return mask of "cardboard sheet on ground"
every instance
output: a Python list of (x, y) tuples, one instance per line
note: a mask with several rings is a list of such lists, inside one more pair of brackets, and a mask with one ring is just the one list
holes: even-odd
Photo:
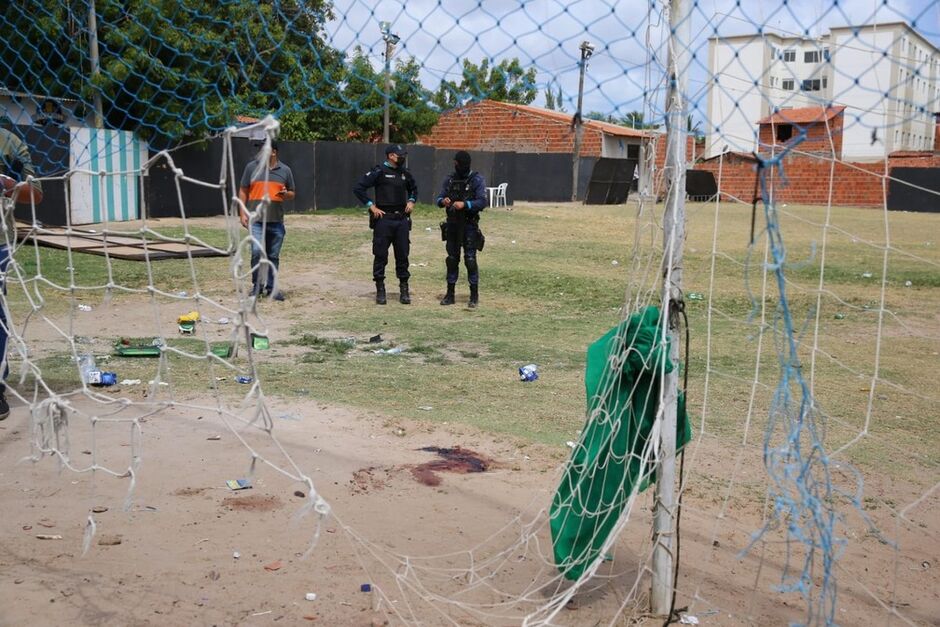
[(74, 229), (70, 231), (63, 227), (43, 227), (37, 230), (27, 223), (17, 222), (17, 239), (22, 243), (34, 243), (39, 246), (109, 257), (118, 259), (136, 261), (156, 261), (168, 259), (182, 259), (190, 257), (222, 257), (229, 255), (225, 252), (191, 243), (169, 242), (156, 239)]
[[(599, 558), (603, 545), (616, 524), (633, 491), (643, 491), (655, 478), (653, 465), (643, 463), (642, 452), (651, 434), (656, 416), (662, 372), (670, 372), (677, 366), (668, 360), (669, 347), (661, 343), (658, 308), (650, 306), (632, 315), (588, 347), (585, 374), (587, 420), (566, 471), (554, 496), (550, 512), (550, 522), (556, 566), (567, 579), (575, 580)], [(685, 398), (680, 394), (677, 414), (677, 449), (691, 440), (691, 429), (685, 409)]]

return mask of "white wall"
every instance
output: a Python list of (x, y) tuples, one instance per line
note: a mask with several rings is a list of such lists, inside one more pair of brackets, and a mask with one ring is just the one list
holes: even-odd
[[(756, 148), (757, 121), (776, 108), (794, 108), (832, 104), (846, 105), (843, 159), (877, 159), (894, 150), (931, 150), (933, 141), (935, 121), (931, 113), (940, 111), (940, 52), (905, 25), (900, 23), (859, 29), (836, 28), (818, 39), (785, 38), (775, 35), (709, 41), (709, 65), (712, 76), (718, 75), (719, 83), (710, 85), (708, 95), (709, 121), (706, 156), (716, 156), (726, 144), (730, 150), (750, 152)], [(805, 52), (829, 48), (831, 63), (821, 55), (819, 63), (805, 62)], [(796, 57), (791, 63), (772, 57), (771, 46), (779, 52), (793, 49)], [(819, 79), (820, 91), (800, 91), (801, 82), (806, 79)], [(794, 91), (782, 90), (782, 80), (794, 80)], [(878, 139), (872, 142), (873, 129)]]

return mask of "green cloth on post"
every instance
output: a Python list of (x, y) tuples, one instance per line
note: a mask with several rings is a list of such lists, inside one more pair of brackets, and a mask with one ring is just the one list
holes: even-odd
[[(656, 479), (653, 464), (643, 464), (641, 456), (653, 428), (659, 401), (661, 372), (672, 372), (675, 366), (668, 359), (669, 347), (661, 343), (659, 324), (660, 313), (658, 307), (648, 306), (609, 331), (588, 347), (585, 375), (587, 418), (581, 437), (554, 497), (550, 511), (550, 523), (556, 565), (566, 578), (576, 580), (598, 557), (601, 549), (618, 520), (633, 490), (643, 491)], [(691, 426), (686, 413), (684, 396), (679, 394), (677, 415), (677, 450), (691, 439)]]

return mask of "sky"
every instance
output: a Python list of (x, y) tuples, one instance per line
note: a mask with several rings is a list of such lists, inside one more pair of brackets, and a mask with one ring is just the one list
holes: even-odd
[[(662, 3), (647, 4), (634, 0), (333, 0), (335, 19), (325, 25), (326, 37), (335, 48), (350, 51), (359, 44), (378, 68), (382, 67), (384, 48), (379, 22), (391, 22), (391, 32), (402, 38), (393, 57), (415, 57), (422, 66), (421, 81), (434, 91), (443, 79), (459, 82), (461, 61), (466, 58), (478, 64), (484, 57), (496, 61), (518, 58), (525, 67), (536, 67), (539, 94), (532, 106), (545, 106), (544, 90), (550, 86), (555, 92), (561, 86), (565, 111), (576, 111), (581, 41), (590, 41), (596, 48), (585, 69), (583, 113), (594, 111), (617, 118), (633, 110), (644, 111), (644, 93), (662, 93), (663, 67), (668, 56), (664, 38), (668, 26)], [(940, 0), (852, 0), (824, 1), (790, 0), (785, 4), (780, 0), (699, 0), (688, 21), (691, 34), (688, 87), (691, 100), (704, 106), (708, 36), (753, 33), (759, 29), (785, 34), (820, 35), (832, 26), (905, 21), (936, 46), (940, 47)]]

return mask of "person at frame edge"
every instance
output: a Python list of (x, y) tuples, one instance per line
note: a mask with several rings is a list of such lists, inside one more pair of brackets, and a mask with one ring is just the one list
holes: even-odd
[(446, 223), (442, 226), (446, 243), (446, 270), (447, 292), (439, 304), (450, 305), (455, 303), (455, 288), (459, 273), (460, 252), (463, 247), (465, 267), (467, 271), (470, 291), (468, 306), (472, 308), (477, 307), (479, 300), (479, 272), (476, 256), (481, 236), (479, 225), (480, 213), (488, 205), (484, 179), (478, 172), (471, 171), (471, 155), (465, 151), (458, 151), (454, 157), (455, 171), (445, 178), (437, 204), (446, 210)]
[[(269, 159), (266, 168), (260, 162), (264, 141), (255, 144), (259, 149), (258, 156), (246, 165), (240, 182), (239, 197), (241, 201), (240, 212), (240, 223), (246, 228), (250, 228), (252, 239), (251, 261), (252, 275), (252, 295), (257, 296), (267, 295), (278, 301), (284, 301), (283, 292), (275, 286), (279, 264), (279, 256), (285, 235), (283, 201), (293, 199), (295, 195), (295, 184), (290, 167), (278, 159), (278, 146), (276, 141), (271, 141)], [(263, 252), (270, 264), (260, 265)], [(250, 213), (257, 210), (257, 214), (252, 222)]]
[[(405, 167), (407, 152), (402, 145), (391, 145), (386, 148), (386, 160), (363, 175), (353, 188), (353, 193), (370, 211), (370, 227), (373, 231), (373, 277), (376, 287), (376, 304), (386, 305), (385, 272), (388, 261), (388, 251), (390, 244), (394, 249), (396, 274), (400, 285), (399, 301), (403, 304), (411, 304), (408, 282), (410, 278), (409, 265), (411, 215), (418, 193), (414, 177)], [(369, 187), (374, 188), (374, 201), (366, 194)]]
[(10, 247), (16, 242), (14, 208), (14, 204), (39, 204), (42, 199), (42, 188), (38, 181), (26, 182), (29, 176), (36, 176), (27, 145), (15, 134), (6, 128), (0, 127), (0, 205), (2, 228), (0, 235), (0, 291), (3, 301), (0, 305), (0, 359), (3, 363), (0, 381), (0, 421), (9, 417), (10, 409), (6, 397), (6, 382), (9, 372), (9, 366), (7, 358), (8, 326), (5, 277), (8, 264), (10, 260)]

